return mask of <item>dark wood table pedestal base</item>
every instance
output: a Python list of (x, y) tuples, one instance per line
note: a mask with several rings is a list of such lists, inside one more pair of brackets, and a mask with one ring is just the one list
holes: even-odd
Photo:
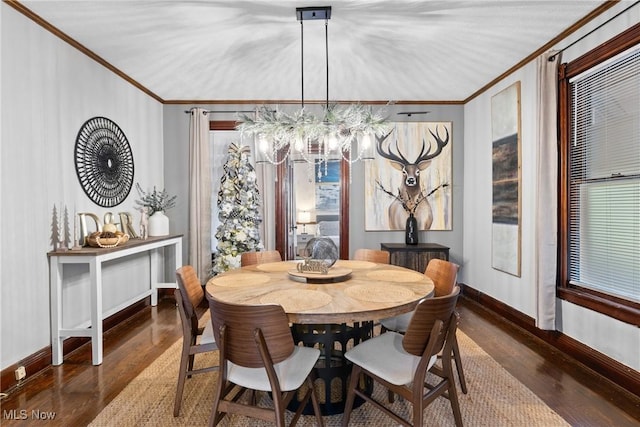
[[(357, 322), (348, 324), (292, 324), (292, 331), (295, 344), (302, 343), (306, 346), (320, 348), (321, 354), (315, 369), (317, 375), (316, 388), (321, 409), (323, 415), (332, 415), (344, 412), (348, 383), (352, 367), (344, 356), (346, 350), (371, 337), (373, 332), (373, 322)], [(310, 401), (302, 413), (309, 415), (313, 414), (313, 408)], [(367, 393), (371, 393), (374, 385), (370, 381), (363, 386)], [(289, 405), (289, 409), (296, 410), (300, 402), (294, 399)], [(356, 396), (354, 407), (359, 406), (365, 401)]]

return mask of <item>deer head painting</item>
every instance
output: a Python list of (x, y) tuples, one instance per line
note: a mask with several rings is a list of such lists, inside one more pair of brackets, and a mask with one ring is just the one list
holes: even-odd
[(412, 214), (417, 218), (419, 230), (450, 230), (452, 218), (451, 213), (451, 164), (452, 126), (451, 122), (397, 122), (389, 133), (376, 138), (376, 159), (366, 165), (365, 190), (365, 223), (367, 231), (404, 230), (407, 218)]

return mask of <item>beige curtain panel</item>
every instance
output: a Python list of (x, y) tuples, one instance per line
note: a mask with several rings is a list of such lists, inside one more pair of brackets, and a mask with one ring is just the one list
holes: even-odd
[(204, 281), (209, 277), (209, 271), (211, 264), (211, 175), (209, 145), (209, 121), (207, 112), (200, 108), (196, 108), (191, 111), (189, 134), (189, 258), (189, 262), (195, 269), (200, 279)]
[(536, 232), (536, 282), (537, 290), (536, 321), (537, 327), (546, 330), (556, 330), (555, 317), (556, 306), (557, 218), (558, 210), (557, 206), (558, 148), (557, 125), (557, 81), (558, 65), (560, 61), (560, 53), (552, 51), (541, 55), (537, 58), (538, 74), (538, 88), (537, 103), (538, 107), (537, 156)]

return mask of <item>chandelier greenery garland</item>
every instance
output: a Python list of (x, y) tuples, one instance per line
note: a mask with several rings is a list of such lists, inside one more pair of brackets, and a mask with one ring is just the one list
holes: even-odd
[[(285, 160), (292, 148), (306, 160), (310, 159), (311, 146), (315, 145), (314, 152), (326, 157), (332, 152), (339, 152), (347, 161), (355, 161), (365, 156), (365, 150), (372, 150), (374, 136), (382, 136), (390, 130), (390, 125), (387, 119), (370, 107), (359, 104), (352, 104), (340, 109), (335, 103), (323, 107), (323, 115), (319, 117), (307, 111), (303, 108), (291, 114), (263, 107), (257, 109), (254, 117), (245, 114), (240, 117), (241, 122), (236, 128), (243, 136), (247, 134), (258, 137), (258, 150), (263, 152), (271, 163), (278, 163)], [(352, 158), (353, 142), (358, 142), (357, 157)], [(287, 150), (279, 162), (277, 153), (282, 150)], [(349, 151), (349, 157), (344, 156)]]

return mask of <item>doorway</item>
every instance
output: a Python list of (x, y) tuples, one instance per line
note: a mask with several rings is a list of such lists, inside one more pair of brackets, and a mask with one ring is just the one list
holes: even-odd
[[(331, 162), (325, 169), (323, 164), (320, 169), (311, 164), (312, 178), (309, 178), (309, 165), (305, 163), (283, 162), (276, 166), (274, 215), (275, 219), (275, 247), (285, 260), (292, 260), (299, 256), (298, 248), (305, 244), (305, 240), (317, 235), (332, 238), (338, 247), (340, 259), (349, 259), (349, 216), (350, 166), (347, 160), (342, 159)], [(237, 121), (212, 121), (210, 123), (210, 131), (235, 131)], [(313, 198), (307, 193), (298, 203), (296, 193), (298, 181), (301, 188), (313, 189)], [(306, 221), (306, 215), (301, 212), (309, 210), (310, 219), (306, 224), (299, 220)], [(316, 196), (316, 185), (320, 191)], [(318, 172), (322, 173), (322, 177), (318, 178)], [(265, 182), (262, 186), (266, 187), (269, 183)], [(299, 239), (300, 234), (307, 234)], [(265, 211), (264, 216), (269, 216)]]
[(349, 237), (348, 233), (349, 213), (349, 163), (343, 159), (319, 164), (300, 163), (288, 161), (278, 165), (278, 179), (276, 183), (276, 210), (285, 214), (276, 216), (276, 247), (285, 259), (295, 259), (300, 257), (304, 248), (309, 240), (314, 237), (327, 237), (336, 244), (341, 259), (349, 259)]

